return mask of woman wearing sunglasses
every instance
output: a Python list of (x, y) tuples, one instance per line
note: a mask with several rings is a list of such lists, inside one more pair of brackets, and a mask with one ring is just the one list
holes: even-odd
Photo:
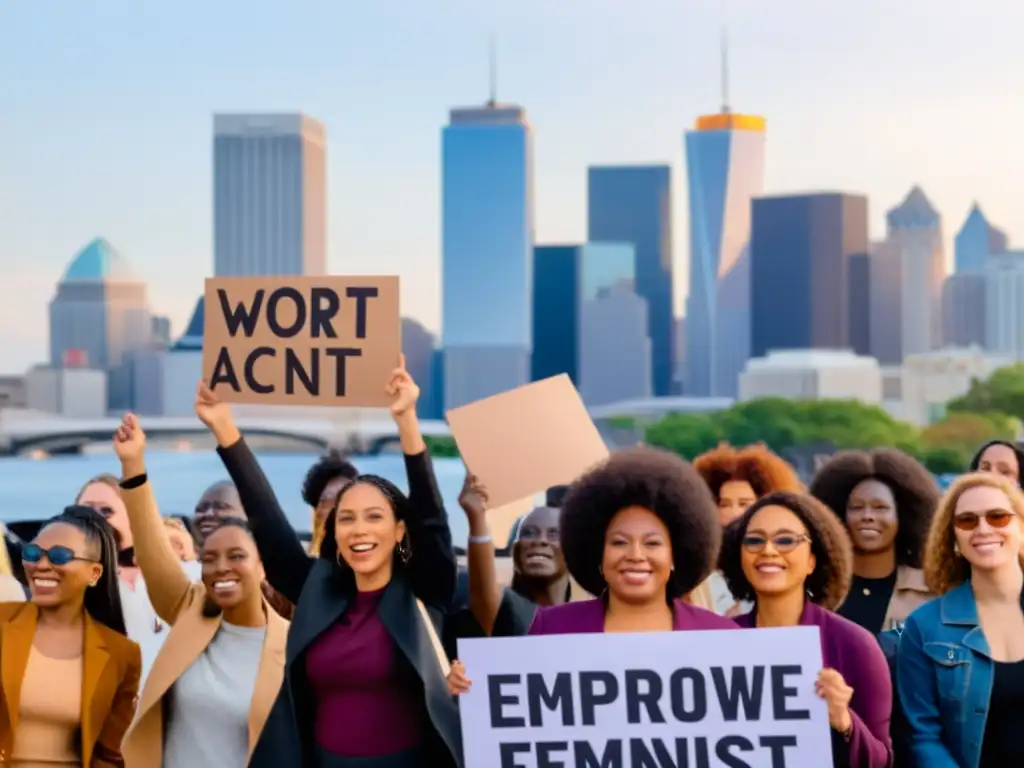
[(884, 654), (871, 633), (832, 612), (845, 599), (852, 577), (852, 546), (842, 522), (824, 505), (809, 495), (777, 491), (759, 499), (726, 528), (719, 565), (733, 596), (754, 603), (754, 610), (734, 619), (738, 625), (746, 628), (816, 626), (820, 632), (823, 664), (816, 683), (816, 691), (828, 704), (834, 768), (887, 768), (892, 765), (893, 754), (889, 732), (892, 692), (890, 673)]
[(3, 651), (0, 687), (0, 765), (30, 768), (37, 766), (87, 766), (91, 768), (112, 768), (123, 765), (120, 744), (133, 715), (141, 670), (140, 647), (127, 638), (117, 583), (117, 548), (113, 531), (100, 514), (87, 507), (72, 506), (45, 524), (35, 539), (21, 550), (32, 601), (0, 604), (0, 645)]
[(933, 768), (993, 768), (1019, 765), (1024, 749), (1024, 611), (1021, 604), (1024, 579), (1020, 559), (1024, 510), (1024, 495), (1011, 481), (995, 473), (973, 473), (960, 477), (945, 494), (933, 519), (925, 551), (925, 578), (938, 597), (915, 610), (907, 619), (898, 647), (897, 668), (898, 691), (909, 728), (909, 744), (917, 765)]

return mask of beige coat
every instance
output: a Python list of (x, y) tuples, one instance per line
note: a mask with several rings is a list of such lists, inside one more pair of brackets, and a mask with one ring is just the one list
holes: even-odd
[[(164, 721), (163, 700), (175, 682), (207, 648), (220, 626), (221, 616), (204, 616), (207, 594), (203, 583), (189, 581), (171, 548), (149, 482), (139, 487), (122, 492), (130, 520), (137, 559), (146, 581), (150, 599), (156, 612), (171, 628), (145, 682), (136, 713), (122, 744), (125, 768), (153, 768), (163, 764)], [(279, 691), (283, 679), (286, 641), (289, 624), (264, 603), (267, 619), (267, 630), (248, 716), (250, 756)]]
[(906, 566), (899, 566), (897, 570), (896, 581), (893, 594), (882, 627), (883, 631), (893, 629), (896, 624), (902, 624), (910, 613), (920, 605), (936, 597), (928, 588), (925, 582), (923, 570)]

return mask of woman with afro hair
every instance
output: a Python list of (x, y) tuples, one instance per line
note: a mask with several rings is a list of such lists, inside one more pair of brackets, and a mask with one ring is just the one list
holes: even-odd
[[(560, 545), (569, 573), (584, 590), (600, 597), (538, 608), (527, 632), (531, 635), (573, 634), (578, 633), (708, 630), (736, 628), (735, 622), (680, 599), (704, 580), (714, 567), (722, 536), (713, 497), (692, 466), (674, 454), (647, 448), (618, 451), (576, 480), (564, 501), (560, 519)], [(463, 665), (454, 661), (448, 680), (452, 694), (466, 693), (470, 684)]]
[[(792, 466), (761, 443), (740, 448), (736, 448), (726, 443), (720, 443), (717, 447), (697, 457), (693, 465), (711, 491), (717, 503), (719, 522), (723, 528), (739, 516), (760, 497), (775, 491), (802, 492), (804, 488)], [(737, 601), (728, 589), (720, 573), (716, 570), (692, 597), (692, 601), (723, 615), (734, 616), (749, 611), (753, 605)]]
[(827, 702), (832, 739), (833, 768), (887, 768), (892, 765), (893, 753), (889, 732), (892, 701), (892, 685), (887, 661), (873, 634), (832, 612), (843, 601), (851, 582), (852, 546), (843, 524), (820, 502), (804, 493), (776, 492), (760, 498), (726, 529), (719, 564), (734, 596), (754, 603), (754, 610), (735, 619), (738, 626), (750, 628), (812, 626), (819, 628), (823, 665), (816, 682), (816, 693)]
[(939, 499), (939, 491), (934, 477), (911, 456), (894, 448), (877, 448), (870, 451), (845, 451), (836, 454), (820, 468), (811, 483), (809, 491), (844, 521), (854, 546), (854, 574), (850, 594), (838, 612), (873, 633), (899, 628), (912, 610), (934, 596), (926, 585), (921, 567), (921, 557), (930, 522)]

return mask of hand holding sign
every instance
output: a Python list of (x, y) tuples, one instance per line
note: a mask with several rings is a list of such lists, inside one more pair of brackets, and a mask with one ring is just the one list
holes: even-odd
[(410, 414), (415, 416), (415, 407), (420, 394), (420, 389), (406, 369), (404, 354), (399, 354), (399, 366), (393, 370), (385, 390), (388, 395), (392, 400), (390, 407), (391, 414), (396, 420)]
[(841, 674), (836, 669), (826, 668), (819, 673), (815, 685), (815, 689), (818, 695), (825, 700), (828, 705), (829, 720), (832, 728), (840, 733), (847, 734), (852, 727), (852, 718), (850, 714), (849, 706), (853, 695), (853, 689), (845, 681)]
[(241, 437), (235, 424), (230, 405), (222, 400), (205, 382), (199, 381), (194, 409), (198, 418), (212, 433), (220, 446), (227, 447), (235, 443)]
[(216, 431), (217, 426), (222, 426), (229, 422), (233, 419), (229, 404), (222, 402), (218, 396), (209, 387), (206, 383), (202, 381), (198, 383), (194, 410), (199, 419), (210, 431)]
[(462, 662), (456, 660), (452, 662), (449, 674), (447, 680), (449, 691), (452, 696), (457, 696), (468, 692), (471, 688), (472, 683), (466, 676), (466, 669)]
[(488, 496), (486, 488), (475, 475), (467, 472), (462, 489), (458, 498), (459, 503), (468, 518), (483, 517), (486, 513), (488, 502)]

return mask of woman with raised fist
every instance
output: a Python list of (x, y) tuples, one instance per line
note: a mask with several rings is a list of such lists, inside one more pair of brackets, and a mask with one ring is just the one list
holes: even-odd
[(320, 768), (445, 768), (461, 765), (461, 737), (457, 707), (446, 689), (447, 660), (439, 639), (442, 613), (453, 601), (458, 571), (447, 518), (415, 412), (419, 389), (401, 362), (386, 385), (405, 460), (409, 496), (381, 476), (359, 475), (342, 486), (327, 517), (318, 559), (309, 557), (287, 519), (267, 479), (236, 426), (229, 406), (203, 383), (197, 391), (196, 413), (216, 437), (219, 453), (240, 494), (271, 585), (296, 606), (288, 641), (285, 681), (250, 764), (254, 768), (302, 765)]

